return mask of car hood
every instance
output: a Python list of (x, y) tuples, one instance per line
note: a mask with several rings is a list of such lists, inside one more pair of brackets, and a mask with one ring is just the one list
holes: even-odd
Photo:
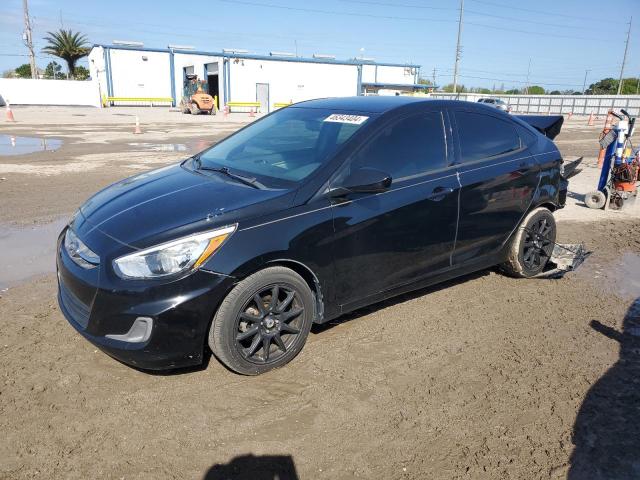
[(95, 229), (122, 243), (137, 248), (161, 242), (196, 231), (237, 222), (240, 218), (285, 208), (290, 203), (289, 190), (256, 189), (216, 173), (200, 174), (176, 165), (144, 173), (121, 181), (110, 186), (91, 197), (80, 209), (83, 219)]

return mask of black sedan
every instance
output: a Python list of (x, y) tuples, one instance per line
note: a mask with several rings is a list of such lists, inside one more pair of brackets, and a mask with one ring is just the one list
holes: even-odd
[(163, 369), (201, 364), (207, 347), (228, 367), (242, 374), (258, 374), (291, 361), (302, 349), (312, 324), (326, 322), (350, 311), (414, 289), (499, 264), (509, 276), (530, 277), (540, 273), (549, 259), (557, 231), (552, 212), (564, 205), (567, 189), (560, 152), (549, 138), (558, 133), (563, 117), (514, 117), (482, 104), (394, 97), (357, 97), (307, 101), (276, 111), (184, 162), (123, 180), (94, 195), (78, 211), (58, 239), (57, 257), (60, 308), (68, 320), (83, 336), (116, 359), (144, 369)]

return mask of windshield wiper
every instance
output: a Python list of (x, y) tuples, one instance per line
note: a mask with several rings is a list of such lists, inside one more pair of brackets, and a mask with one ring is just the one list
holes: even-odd
[(195, 169), (199, 171), (209, 171), (214, 172), (221, 173), (240, 182), (257, 189), (262, 189), (267, 188), (255, 179), (256, 178), (246, 177), (232, 172), (226, 167), (217, 167), (203, 166), (201, 161), (199, 155), (193, 156), (193, 161)]

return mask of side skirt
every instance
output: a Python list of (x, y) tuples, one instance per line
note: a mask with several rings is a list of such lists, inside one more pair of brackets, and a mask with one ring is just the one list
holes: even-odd
[(388, 290), (369, 296), (357, 301), (346, 304), (340, 306), (339, 312), (334, 315), (324, 317), (320, 323), (324, 323), (345, 314), (366, 306), (374, 304), (405, 293), (417, 290), (485, 269), (492, 267), (501, 263), (506, 259), (506, 248), (503, 248), (497, 253), (472, 261), (460, 266), (457, 266), (435, 274), (429, 274), (425, 277), (414, 282), (398, 286)]

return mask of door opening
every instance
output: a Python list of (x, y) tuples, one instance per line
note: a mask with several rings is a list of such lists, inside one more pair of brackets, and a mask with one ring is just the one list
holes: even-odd
[(259, 112), (265, 114), (270, 112), (269, 91), (269, 84), (261, 83), (256, 83), (256, 102), (260, 102)]
[(216, 106), (217, 109), (219, 109), (219, 104), (220, 100), (219, 95), (219, 74), (208, 74), (207, 77), (208, 90), (208, 94), (217, 99), (218, 103)]

